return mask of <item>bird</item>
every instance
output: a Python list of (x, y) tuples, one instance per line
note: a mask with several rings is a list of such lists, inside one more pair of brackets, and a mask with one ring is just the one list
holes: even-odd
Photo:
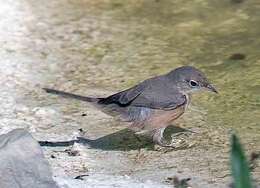
[(66, 92), (48, 88), (42, 88), (48, 93), (54, 94), (85, 101), (90, 103), (103, 112), (114, 117), (118, 120), (124, 122), (128, 122), (128, 128), (137, 134), (142, 133), (149, 133), (154, 143), (163, 147), (173, 147), (173, 144), (166, 141), (163, 134), (165, 129), (175, 120), (182, 116), (190, 103), (192, 94), (199, 91), (206, 90), (216, 93), (219, 93), (216, 89), (208, 80), (204, 73), (198, 69), (192, 66), (181, 66), (165, 74), (149, 78), (130, 88), (111, 95), (106, 97), (90, 97), (78, 95)]

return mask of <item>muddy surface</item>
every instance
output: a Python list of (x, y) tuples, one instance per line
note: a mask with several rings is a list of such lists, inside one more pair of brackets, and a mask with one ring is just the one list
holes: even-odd
[[(92, 140), (87, 143), (66, 147), (44, 147), (45, 154), (51, 164), (55, 178), (61, 186), (68, 187), (130, 187), (173, 187), (166, 182), (167, 177), (191, 178), (189, 184), (193, 187), (226, 187), (230, 183), (229, 158), (229, 139), (231, 132), (235, 131), (241, 139), (247, 154), (260, 151), (260, 57), (259, 53), (260, 43), (260, 2), (256, 0), (233, 1), (201, 0), (188, 1), (182, 0), (171, 1), (165, 0), (76, 0), (38, 1), (28, 0), (0, 1), (0, 81), (1, 85), (0, 92), (1, 107), (0, 112), (0, 133), (19, 127), (27, 128), (38, 140), (59, 141), (71, 140), (79, 136)], [(146, 78), (164, 73), (181, 65), (193, 65), (204, 71), (220, 92), (219, 96), (208, 93), (195, 94), (188, 112), (173, 125), (197, 132), (187, 138), (194, 146), (187, 149), (168, 152), (156, 151), (151, 143), (145, 139), (139, 140), (121, 124), (84, 102), (59, 98), (45, 93), (41, 88), (50, 87), (83, 95), (104, 96), (131, 86)], [(260, 184), (260, 168), (256, 167), (253, 172), (254, 179)], [(168, 134), (178, 131), (173, 127), (168, 130)], [(79, 175), (88, 175), (78, 179), (73, 179)]]

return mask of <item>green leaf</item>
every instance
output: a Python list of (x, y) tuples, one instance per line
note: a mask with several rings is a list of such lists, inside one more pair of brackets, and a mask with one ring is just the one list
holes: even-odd
[(232, 137), (232, 141), (231, 160), (232, 174), (235, 187), (236, 188), (252, 188), (252, 186), (249, 169), (247, 161), (245, 155), (237, 137), (237, 136), (233, 134)]

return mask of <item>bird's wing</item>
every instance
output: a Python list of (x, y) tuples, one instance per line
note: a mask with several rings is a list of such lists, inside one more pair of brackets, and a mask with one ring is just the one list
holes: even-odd
[(139, 95), (132, 101), (131, 105), (135, 106), (146, 107), (155, 109), (172, 110), (178, 108), (178, 107), (183, 105), (186, 104), (187, 101), (186, 96), (178, 92), (172, 91), (165, 89), (167, 90), (159, 90), (149, 91), (145, 91)]
[(161, 85), (160, 81), (158, 82), (154, 79), (151, 83), (151, 80), (147, 80), (127, 90), (117, 93), (106, 98), (103, 98), (99, 100), (100, 105), (101, 104), (110, 104), (115, 103), (121, 106), (129, 106), (127, 105), (135, 106), (151, 108), (156, 109), (160, 109), (171, 110), (176, 108), (186, 103), (186, 96), (178, 92), (177, 91)]
[(112, 95), (106, 98), (104, 98), (100, 99), (98, 103), (103, 104), (107, 104), (116, 103), (120, 105), (128, 105), (130, 103), (139, 95), (144, 91), (146, 84), (145, 86), (144, 82), (143, 82), (131, 88), (120, 92)]

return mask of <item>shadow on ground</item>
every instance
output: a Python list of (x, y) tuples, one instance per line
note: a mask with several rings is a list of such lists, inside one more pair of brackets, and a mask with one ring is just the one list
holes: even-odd
[[(154, 145), (149, 137), (143, 136), (139, 136), (135, 135), (132, 131), (127, 129), (123, 129), (112, 134), (107, 135), (94, 140), (91, 140), (87, 138), (83, 137), (79, 137), (75, 140), (63, 141), (52, 142), (48, 141), (39, 141), (40, 146), (51, 147), (64, 147), (71, 146), (75, 143), (79, 143), (87, 146), (94, 149), (109, 150), (123, 151), (136, 150), (140, 149), (145, 148), (149, 150), (153, 150), (154, 149)], [(166, 129), (165, 133), (165, 137), (170, 140), (171, 134), (182, 132), (186, 132), (190, 130), (188, 130), (174, 126), (170, 126)]]

